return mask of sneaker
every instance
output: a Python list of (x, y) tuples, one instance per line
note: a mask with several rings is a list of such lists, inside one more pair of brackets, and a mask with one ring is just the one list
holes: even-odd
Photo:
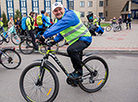
[(74, 79), (76, 79), (80, 77), (81, 76), (83, 75), (81, 74), (77, 71), (73, 71), (73, 72), (69, 74), (71, 79), (72, 77), (74, 80), (74, 81), (71, 85), (71, 86), (76, 87), (77, 87), (78, 82)]

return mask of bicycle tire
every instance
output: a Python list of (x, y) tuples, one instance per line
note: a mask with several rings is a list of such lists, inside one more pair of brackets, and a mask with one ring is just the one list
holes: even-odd
[(21, 63), (21, 58), (19, 54), (19, 52), (18, 54), (15, 50), (11, 49), (4, 49), (0, 55), (0, 62), (5, 68), (10, 69), (16, 69)]
[[(44, 67), (45, 71), (43, 80), (42, 84), (43, 83), (42, 86), (36, 85), (36, 84), (38, 77), (40, 77), (39, 75), (41, 63), (34, 63), (25, 68), (21, 75), (19, 85), (21, 93), (24, 98), (27, 102), (38, 102), (37, 97), (38, 97), (39, 101), (40, 102), (53, 102), (53, 101), (56, 97), (58, 93), (59, 89), (59, 82), (58, 78), (56, 74), (52, 68), (46, 65), (44, 65)], [(31, 84), (33, 86), (34, 84), (34, 88), (33, 87), (34, 90), (32, 90), (31, 91), (31, 94), (29, 88), (31, 89), (31, 88)], [(51, 85), (50, 86), (50, 88), (48, 84), (50, 84), (53, 82), (54, 84), (52, 88)], [(36, 88), (37, 92), (36, 94), (37, 94), (36, 96), (33, 92), (35, 92), (35, 89)], [(44, 82), (47, 78), (49, 82)], [(42, 94), (39, 94), (38, 96), (38, 91), (42, 92), (40, 93)], [(43, 93), (45, 94), (44, 97), (45, 98), (41, 98), (43, 97)], [(52, 77), (52, 80), (50, 80), (49, 81), (50, 77)], [(30, 78), (35, 78), (31, 80)], [(39, 87), (39, 91), (38, 89), (37, 91), (38, 86)], [(28, 81), (28, 85), (27, 82), (27, 80)], [(46, 83), (46, 85), (45, 87), (45, 83)], [(41, 99), (45, 99), (43, 100), (42, 100)], [(31, 95), (32, 93), (32, 97)], [(46, 99), (48, 100), (44, 100)], [(28, 80), (27, 79), (28, 77)], [(46, 87), (47, 86), (47, 89)], [(39, 96), (40, 95), (40, 98)]]
[(1, 35), (0, 36), (0, 45), (4, 44), (3, 43), (3, 39)]
[(14, 34), (11, 35), (11, 40), (13, 44), (18, 45), (20, 44), (21, 40), (19, 36), (20, 35)]
[[(89, 93), (93, 93), (98, 91), (104, 86), (107, 81), (109, 73), (108, 65), (107, 64), (101, 57), (95, 56), (91, 56), (87, 58), (82, 62), (86, 65), (90, 64), (92, 64), (88, 66), (90, 67), (96, 67), (92, 70), (97, 70), (94, 72), (97, 72), (97, 75), (92, 78), (91, 75), (89, 77), (84, 75), (86, 75), (86, 73), (89, 75), (90, 72), (84, 68), (83, 69), (83, 74), (82, 79), (87, 77), (88, 78), (88, 82), (88, 83), (85, 83), (85, 81), (87, 81), (85, 78), (82, 82), (79, 82), (79, 85), (81, 89)], [(102, 76), (102, 74), (99, 74), (99, 70), (102, 70), (100, 69), (103, 68), (105, 70)], [(98, 77), (101, 76), (104, 78), (98, 79), (96, 78), (100, 78)], [(95, 68), (100, 68), (98, 71), (98, 69)], [(93, 89), (92, 87), (93, 85), (94, 87)], [(95, 87), (96, 85), (98, 86), (96, 87)], [(95, 63), (98, 62), (97, 64)], [(89, 85), (87, 84), (89, 83)], [(91, 78), (93, 79), (90, 79)], [(89, 87), (91, 88), (88, 88)]]
[(108, 32), (110, 32), (112, 30), (112, 26), (110, 25), (111, 26), (108, 26), (104, 29)]
[(34, 51), (34, 47), (32, 41), (28, 39), (25, 39), (22, 41), (21, 42), (19, 45), (19, 50), (24, 54), (32, 54)]

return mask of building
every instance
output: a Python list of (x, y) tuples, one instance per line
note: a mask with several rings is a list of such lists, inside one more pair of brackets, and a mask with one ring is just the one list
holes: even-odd
[(106, 20), (109, 20), (114, 17), (119, 18), (117, 17), (122, 16), (123, 19), (126, 19), (127, 16), (132, 18), (134, 19), (138, 19), (138, 0), (104, 0), (104, 15), (106, 18)]
[(5, 12), (7, 16), (8, 20), (10, 16), (11, 16), (15, 17), (14, 16), (16, 10), (21, 10), (19, 11), (23, 14), (27, 14), (28, 15), (30, 11), (33, 11), (37, 13), (40, 13), (41, 10), (44, 10), (49, 13), (52, 19), (54, 19), (54, 17), (51, 11), (51, 7), (54, 2), (57, 1), (61, 2), (66, 8), (75, 10), (81, 13), (81, 19), (83, 22), (87, 22), (88, 21), (86, 17), (87, 15), (92, 13), (93, 15), (102, 16), (103, 16), (103, 10), (104, 12), (103, 6), (104, 8), (103, 1), (105, 0), (1, 0), (0, 5), (1, 5), (0, 8), (0, 17), (3, 11), (4, 12)]

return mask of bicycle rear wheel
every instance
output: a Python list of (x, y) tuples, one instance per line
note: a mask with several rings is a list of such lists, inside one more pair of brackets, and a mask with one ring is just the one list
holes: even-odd
[(10, 69), (16, 69), (21, 63), (21, 57), (20, 56), (15, 50), (11, 49), (7, 49), (3, 50), (0, 56), (0, 62), (5, 68)]
[(34, 47), (32, 41), (28, 39), (26, 39), (22, 41), (19, 45), (19, 50), (24, 54), (29, 54), (33, 53), (34, 49)]
[(26, 101), (31, 102), (53, 102), (53, 101), (56, 97), (58, 93), (59, 89), (59, 82), (56, 74), (49, 66), (45, 65), (44, 66), (42, 69), (44, 70), (44, 74), (42, 75), (44, 75), (42, 83), (39, 81), (37, 81), (41, 78), (40, 69), (41, 69), (40, 66), (42, 64), (38, 63), (34, 63), (30, 65), (26, 68), (25, 69), (22, 73), (20, 79), (20, 84), (19, 82), (20, 88), (20, 90), (22, 94)]
[(82, 82), (79, 82), (79, 85), (81, 89), (89, 93), (97, 92), (98, 91), (104, 86), (107, 81), (109, 72), (108, 69), (108, 67), (106, 63), (102, 58), (96, 56), (93, 56), (86, 58), (83, 62), (89, 69), (93, 71), (93, 73), (91, 73), (87, 70), (85, 66), (83, 66), (83, 71)]
[(110, 25), (111, 26), (107, 26), (105, 30), (108, 32), (112, 30), (112, 26)]
[(11, 41), (14, 43), (12, 44), (19, 45), (21, 41), (20, 37), (16, 34), (12, 34), (11, 37)]

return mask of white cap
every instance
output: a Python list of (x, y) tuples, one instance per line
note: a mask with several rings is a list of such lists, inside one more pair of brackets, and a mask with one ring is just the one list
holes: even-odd
[(63, 8), (63, 4), (62, 6), (61, 2), (55, 2), (52, 6), (52, 11), (58, 7), (59, 7)]

